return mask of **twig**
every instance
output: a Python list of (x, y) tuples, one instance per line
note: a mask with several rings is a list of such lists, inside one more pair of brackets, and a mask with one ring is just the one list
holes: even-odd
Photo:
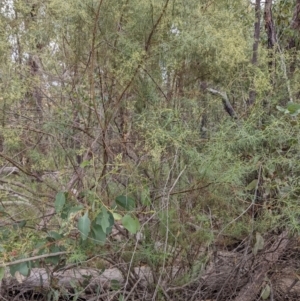
[(259, 186), (261, 171), (261, 166), (260, 164), (258, 180), (256, 186), (254, 195), (251, 203), (241, 214), (226, 225), (219, 233), (217, 237), (218, 237), (223, 233), (225, 229), (236, 221), (250, 210), (254, 206), (257, 195), (258, 188)]
[(124, 301), (127, 301), (131, 294), (137, 286), (138, 284), (141, 280), (141, 278), (139, 278), (134, 285), (128, 294), (128, 295), (125, 299)]
[(6, 263), (4, 263), (0, 264), (0, 268), (3, 267), (11, 266), (17, 264), (25, 262), (32, 261), (44, 258), (52, 257), (67, 254), (71, 252), (64, 251), (60, 251), (62, 252), (58, 252), (49, 254), (45, 254), (37, 256), (26, 258), (20, 259), (12, 262)]
[[(186, 165), (179, 174), (175, 180), (173, 184), (169, 190), (165, 199), (167, 203), (162, 205), (166, 207), (166, 228), (167, 226), (164, 247), (164, 256), (163, 261), (162, 270), (159, 276), (155, 290), (153, 294), (152, 299), (154, 301), (156, 298), (157, 292), (161, 282), (163, 272), (165, 268), (166, 262), (166, 257), (168, 244), (169, 226), (169, 203), (170, 195), (172, 191), (176, 185), (186, 168)], [(166, 191), (167, 183), (168, 183), (171, 176), (171, 173), (174, 168), (178, 155), (177, 156), (178, 150), (177, 148), (176, 153), (174, 159), (165, 184), (164, 191), (165, 192)]]

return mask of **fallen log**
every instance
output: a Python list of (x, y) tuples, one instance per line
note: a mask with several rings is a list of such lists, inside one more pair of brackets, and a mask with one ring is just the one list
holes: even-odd
[[(21, 291), (43, 289), (47, 291), (51, 288), (59, 287), (60, 291), (68, 292), (77, 287), (83, 295), (88, 294), (92, 296), (112, 293), (113, 286), (116, 282), (121, 290), (128, 291), (135, 290), (136, 297), (139, 292), (144, 292), (151, 297), (152, 288), (157, 285), (156, 280), (159, 273), (163, 275), (160, 287), (163, 293), (171, 300), (187, 300), (191, 301), (212, 299), (223, 300), (249, 301), (256, 300), (268, 278), (273, 289), (281, 296), (300, 297), (300, 282), (297, 276), (295, 261), (296, 257), (288, 264), (285, 257), (290, 241), (287, 231), (281, 234), (271, 236), (263, 249), (255, 256), (251, 253), (232, 251), (219, 251), (212, 255), (206, 267), (200, 268), (196, 273), (190, 268), (179, 266), (174, 267), (168, 266), (163, 270), (155, 267), (145, 266), (135, 267), (131, 269), (124, 263), (104, 270), (99, 270), (91, 268), (77, 268), (67, 269), (55, 272), (40, 268), (34, 268), (28, 277), (17, 277), (18, 281), (8, 274), (3, 281), (2, 290), (3, 295), (15, 290)], [(289, 254), (297, 253), (298, 247), (290, 249)], [(152, 300), (148, 298), (143, 300)]]

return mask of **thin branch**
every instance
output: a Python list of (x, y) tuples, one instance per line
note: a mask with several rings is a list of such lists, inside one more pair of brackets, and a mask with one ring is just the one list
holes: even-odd
[[(173, 184), (169, 190), (166, 196), (163, 200), (162, 204), (166, 209), (166, 232), (164, 246), (164, 255), (163, 260), (162, 269), (157, 282), (152, 298), (153, 301), (156, 299), (156, 296), (162, 280), (162, 276), (164, 272), (166, 263), (166, 257), (168, 245), (169, 235), (169, 205), (170, 195), (172, 191), (176, 185), (186, 168), (186, 165), (181, 171), (175, 180)], [(165, 193), (167, 186), (167, 182), (168, 184), (172, 172), (178, 159), (178, 150), (177, 148), (176, 152), (172, 165), (168, 174), (168, 176), (165, 184), (164, 191)], [(165, 198), (165, 203), (164, 201)]]
[(4, 263), (0, 264), (0, 268), (3, 267), (11, 266), (17, 264), (23, 263), (25, 262), (32, 261), (44, 258), (52, 257), (67, 254), (71, 252), (64, 251), (60, 251), (62, 252), (58, 252), (49, 254), (45, 254), (32, 257), (20, 259), (12, 262), (6, 263)]
[(230, 102), (226, 93), (227, 92), (221, 92), (217, 90), (210, 88), (206, 88), (208, 89), (206, 90), (215, 95), (218, 95), (222, 97), (222, 101), (224, 106), (224, 108), (229, 115), (233, 118), (236, 119), (238, 118), (237, 115), (234, 110)]

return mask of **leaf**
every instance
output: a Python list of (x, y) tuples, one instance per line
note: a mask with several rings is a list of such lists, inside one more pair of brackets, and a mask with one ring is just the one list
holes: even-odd
[(26, 225), (27, 221), (25, 220), (21, 220), (23, 221), (18, 222), (18, 227), (21, 228), (22, 228)]
[(292, 116), (297, 116), (300, 112), (300, 104), (295, 103), (291, 102), (288, 103), (286, 108), (284, 108), (280, 106), (276, 106), (277, 110), (278, 110), (285, 113), (286, 114), (290, 114)]
[(27, 221), (25, 220), (21, 220), (23, 221), (20, 221), (14, 224), (13, 227), (16, 231), (16, 229), (21, 229), (22, 228), (26, 225)]
[(262, 299), (264, 300), (268, 299), (271, 293), (271, 289), (270, 285), (267, 284), (262, 291), (261, 296)]
[(15, 273), (18, 272), (24, 276), (28, 276), (29, 274), (30, 268), (29, 270), (28, 262), (23, 262), (18, 264), (12, 265), (8, 268), (10, 268), (10, 272), (12, 276), (15, 276)]
[[(53, 265), (57, 265), (60, 261), (61, 260), (61, 256), (59, 255), (55, 255), (57, 256), (52, 256), (45, 258), (45, 263), (49, 263)], [(56, 253), (62, 251), (59, 247), (55, 245), (51, 245), (51, 247), (49, 249), (50, 253)]]
[(135, 207), (135, 201), (131, 198), (127, 196), (121, 195), (115, 198), (117, 199), (115, 200), (117, 204), (118, 205), (129, 211), (134, 209)]
[(290, 101), (287, 105), (287, 110), (288, 110), (290, 114), (294, 114), (298, 111), (300, 110), (300, 104), (295, 103), (291, 102)]
[[(88, 287), (91, 282), (91, 281), (93, 278), (93, 276), (91, 275), (82, 275), (83, 279), (84, 279), (81, 283), (81, 287)], [(75, 281), (74, 282), (76, 286), (75, 285), (76, 289), (78, 287), (78, 283), (79, 282)]]
[(86, 160), (84, 161), (80, 164), (81, 169), (82, 168), (83, 168), (90, 165), (92, 163), (90, 161)]
[(122, 224), (130, 233), (134, 234), (138, 233), (137, 232), (140, 228), (140, 224), (138, 219), (127, 214), (122, 219)]
[(21, 263), (19, 267), (19, 272), (24, 276), (28, 276), (29, 274), (30, 268), (29, 270), (28, 262), (23, 262), (25, 263)]
[(112, 230), (112, 228), (114, 224), (114, 218), (113, 214), (109, 211), (105, 210), (107, 209), (103, 207), (101, 212), (97, 215), (96, 222), (96, 224), (100, 225), (105, 233), (108, 235)]
[(256, 179), (254, 180), (247, 185), (246, 189), (247, 191), (254, 190), (256, 187), (258, 183), (258, 180)]
[(119, 290), (121, 286), (119, 281), (115, 279), (112, 279), (111, 282), (111, 289), (114, 290)]
[(286, 114), (286, 109), (280, 106), (276, 106), (276, 107), (278, 111), (285, 112)]
[(47, 234), (49, 235), (45, 238), (49, 241), (54, 242), (56, 240), (58, 240), (62, 238), (63, 236), (60, 234), (54, 231), (51, 231)]
[(58, 192), (55, 199), (55, 209), (57, 213), (61, 212), (62, 211), (66, 201), (65, 194), (64, 192)]
[(98, 216), (100, 217), (98, 218), (97, 219), (97, 224), (101, 225), (102, 228), (105, 233), (106, 231), (106, 229), (110, 226), (109, 219), (109, 215), (105, 207), (102, 207), (102, 211), (101, 212)]
[(258, 251), (263, 249), (264, 245), (264, 240), (260, 233), (258, 232), (256, 232), (256, 240), (255, 244), (253, 248), (253, 254), (256, 255), (257, 255), (257, 253)]
[(70, 208), (72, 208), (70, 204), (66, 203), (63, 207), (62, 211), (60, 213), (60, 217), (65, 220), (66, 219), (69, 217), (69, 212)]
[(91, 222), (88, 216), (88, 211), (83, 215), (85, 216), (80, 217), (78, 221), (78, 228), (80, 232), (82, 239), (82, 240), (86, 240), (90, 231), (90, 228)]
[(0, 267), (0, 282), (1, 282), (5, 274), (5, 267)]
[(113, 214), (114, 220), (118, 221), (122, 219), (122, 216), (119, 214), (115, 212), (111, 213)]
[(80, 211), (84, 208), (83, 205), (76, 205), (78, 206), (74, 206), (69, 208), (69, 213), (68, 211), (69, 215), (70, 217), (70, 214), (79, 212)]
[(106, 240), (106, 234), (103, 230), (101, 226), (95, 223), (92, 224), (91, 239), (92, 237), (95, 241), (95, 243), (100, 245), (104, 245), (104, 244)]

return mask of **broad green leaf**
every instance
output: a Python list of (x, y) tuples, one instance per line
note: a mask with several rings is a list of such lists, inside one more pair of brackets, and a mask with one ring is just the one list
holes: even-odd
[[(45, 258), (45, 262), (48, 263), (49, 263), (53, 265), (57, 265), (60, 261), (61, 256), (59, 255), (55, 255), (57, 256), (52, 256)], [(51, 245), (51, 247), (49, 249), (50, 253), (54, 253), (62, 251), (61, 248), (60, 248), (56, 245)]]
[(101, 217), (97, 219), (97, 224), (101, 225), (102, 228), (105, 233), (106, 233), (106, 229), (110, 226), (109, 219), (109, 215), (105, 207), (102, 207), (101, 213), (99, 214), (100, 216)]
[(27, 221), (25, 220), (21, 220), (23, 221), (20, 221), (14, 224), (13, 227), (15, 229), (20, 229), (24, 227), (26, 225)]
[(115, 212), (111, 213), (113, 214), (114, 220), (116, 220), (117, 221), (122, 219), (122, 216), (119, 214)]
[(0, 267), (0, 282), (1, 282), (5, 274), (5, 267)]
[(127, 196), (121, 195), (117, 197), (116, 198), (116, 204), (122, 207), (127, 210), (129, 210), (129, 211), (134, 209), (135, 207), (135, 201), (131, 198)]
[(90, 165), (92, 163), (90, 161), (86, 160), (84, 161), (80, 164), (81, 169), (82, 168), (83, 168)]
[(65, 194), (64, 192), (58, 192), (55, 199), (55, 209), (57, 213), (61, 212), (62, 211), (66, 201)]
[(277, 110), (283, 112), (287, 113), (285, 112), (288, 111), (284, 108), (280, 106), (276, 106)]
[(29, 270), (30, 272), (28, 265), (28, 263), (26, 262), (22, 263), (21, 263), (19, 268), (19, 272), (24, 276), (28, 276), (29, 274)]
[(15, 276), (15, 273), (18, 272), (24, 276), (28, 276), (29, 274), (30, 268), (29, 270), (28, 262), (23, 262), (18, 264), (12, 265), (8, 268), (10, 268), (10, 272), (12, 276)]
[(77, 205), (79, 206), (74, 206), (69, 208), (69, 215), (73, 213), (76, 213), (80, 211), (84, 208), (83, 205)]
[(254, 190), (256, 187), (258, 183), (258, 180), (256, 179), (252, 181), (247, 185), (246, 189), (247, 191), (252, 190)]
[(97, 215), (96, 222), (96, 224), (100, 225), (105, 233), (108, 235), (112, 230), (112, 228), (114, 224), (114, 219), (113, 214), (109, 211), (105, 210), (107, 209), (103, 207), (101, 212)]
[(122, 224), (130, 233), (134, 234), (138, 233), (137, 232), (140, 228), (140, 224), (138, 219), (127, 214), (122, 219)]
[(90, 231), (90, 228), (91, 222), (88, 216), (88, 211), (83, 215), (85, 216), (80, 217), (78, 221), (78, 228), (80, 232), (82, 239), (82, 240), (86, 240)]
[(65, 203), (65, 205), (63, 207), (62, 211), (60, 213), (60, 217), (65, 220), (66, 219), (69, 217), (69, 212), (72, 207), (71, 206), (69, 203)]
[[(90, 285), (92, 278), (93, 280), (93, 276), (91, 275), (84, 275), (83, 273), (82, 278), (85, 280), (81, 281), (81, 287), (85, 287), (89, 286), (89, 283)], [(78, 287), (78, 281), (74, 281), (74, 282), (76, 286), (77, 289)]]
[(284, 108), (280, 106), (276, 106), (277, 110), (278, 110), (285, 113), (286, 114), (290, 114), (292, 116), (297, 116), (300, 112), (300, 104), (295, 103), (291, 102), (288, 103), (286, 108)]
[(21, 220), (23, 221), (18, 222), (18, 227), (21, 228), (22, 228), (26, 225), (27, 221), (25, 220)]
[(45, 238), (49, 241), (52, 241), (53, 243), (53, 241), (61, 239), (63, 236), (60, 234), (54, 231), (51, 231), (47, 234), (49, 235)]
[(269, 297), (271, 292), (271, 288), (270, 285), (267, 284), (263, 289), (261, 294), (261, 298), (264, 300), (267, 300)]
[(114, 290), (119, 290), (121, 286), (119, 281), (114, 279), (112, 279), (111, 282), (111, 289)]
[(287, 105), (287, 109), (291, 115), (292, 114), (293, 114), (300, 110), (300, 104), (295, 103), (291, 102), (290, 101)]
[(96, 244), (103, 245), (105, 245), (104, 244), (106, 240), (106, 234), (103, 230), (101, 226), (95, 223), (92, 223), (92, 230), (90, 235), (92, 236), (90, 237), (94, 239)]

